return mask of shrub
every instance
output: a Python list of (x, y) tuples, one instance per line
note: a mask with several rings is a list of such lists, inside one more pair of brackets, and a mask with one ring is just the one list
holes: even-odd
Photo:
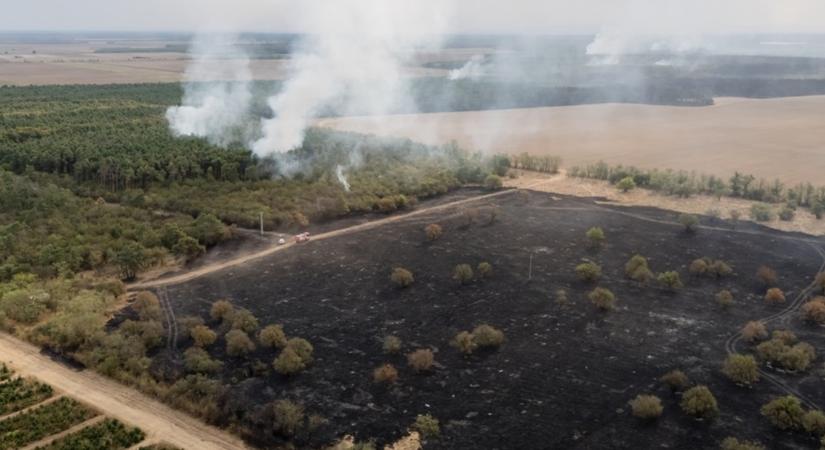
[(742, 330), (742, 336), (746, 341), (751, 342), (758, 340), (764, 339), (768, 337), (767, 329), (763, 323), (759, 321), (751, 321), (744, 326)]
[(203, 373), (205, 374), (214, 373), (220, 370), (223, 364), (219, 361), (211, 358), (208, 352), (198, 347), (191, 347), (184, 352), (184, 365), (187, 371), (194, 373)]
[(757, 346), (757, 354), (760, 359), (770, 364), (779, 366), (787, 370), (799, 372), (807, 370), (811, 363), (816, 357), (814, 348), (809, 344), (802, 342), (794, 344), (796, 338), (792, 334), (788, 335), (782, 333), (774, 332), (774, 337), (770, 340), (762, 343)]
[(392, 354), (396, 354), (400, 352), (402, 345), (401, 339), (395, 336), (386, 336), (383, 341), (383, 349), (385, 353)]
[(190, 330), (190, 335), (194, 342), (197, 347), (207, 347), (212, 345), (216, 341), (217, 337), (216, 333), (208, 327), (204, 325), (197, 325)]
[(657, 279), (659, 283), (668, 289), (673, 290), (681, 289), (684, 286), (681, 280), (678, 272), (674, 271), (669, 271), (667, 272), (660, 273)]
[(389, 364), (385, 364), (373, 370), (373, 376), (374, 382), (379, 383), (386, 383), (391, 384), (395, 383), (398, 379), (398, 371), (393, 365)]
[(773, 220), (774, 216), (772, 209), (768, 205), (764, 204), (755, 204), (751, 206), (750, 213), (750, 218), (758, 222), (765, 222)]
[(569, 301), (567, 293), (564, 289), (558, 289), (555, 293), (555, 302), (558, 306), (565, 307), (569, 305)]
[(425, 227), (425, 234), (428, 241), (432, 242), (438, 240), (443, 234), (443, 229), (440, 225), (436, 224), (430, 224)]
[(249, 311), (245, 309), (239, 309), (233, 314), (232, 321), (232, 328), (244, 331), (246, 333), (252, 333), (258, 329), (259, 325), (258, 319)]
[(470, 332), (464, 331), (460, 331), (454, 338), (452, 342), (453, 346), (466, 355), (472, 354), (476, 349), (477, 345), (473, 336)]
[(592, 227), (586, 232), (586, 236), (592, 248), (599, 248), (603, 244), (606, 239), (604, 231), (599, 227)]
[(491, 326), (485, 324), (477, 326), (473, 331), (472, 336), (475, 343), (479, 348), (498, 348), (504, 341), (504, 333), (501, 331)]
[(742, 440), (732, 437), (726, 437), (722, 442), (720, 448), (722, 450), (766, 450), (765, 447), (758, 443), (753, 441)]
[(492, 174), (486, 177), (484, 181), (484, 185), (485, 189), (493, 191), (501, 189), (503, 187), (503, 183), (502, 178), (496, 175)]
[(225, 337), (227, 354), (234, 357), (242, 356), (254, 351), (255, 345), (245, 332), (238, 330), (230, 330)]
[(672, 390), (675, 391), (681, 390), (685, 388), (689, 385), (689, 380), (687, 376), (683, 371), (679, 370), (672, 370), (659, 379)]
[(434, 353), (429, 349), (419, 349), (407, 355), (408, 363), (413, 370), (417, 372), (427, 372), (433, 369), (432, 368), (434, 363)]
[(428, 414), (423, 415), (418, 415), (412, 428), (420, 433), (425, 438), (437, 438), (440, 434), (440, 429), (439, 420)]
[(760, 377), (757, 363), (754, 357), (750, 355), (733, 354), (728, 356), (723, 365), (722, 371), (726, 376), (737, 384), (749, 386), (758, 381)]
[(697, 418), (708, 419), (715, 417), (718, 413), (718, 405), (716, 399), (710, 390), (706, 386), (700, 385), (687, 390), (683, 395), (680, 406), (685, 413)]
[(473, 271), (471, 267), (467, 264), (459, 264), (454, 268), (452, 278), (462, 284), (466, 284), (473, 280)]
[(825, 298), (821, 297), (817, 297), (812, 300), (804, 304), (801, 309), (802, 314), (805, 320), (808, 322), (821, 325), (825, 325)]
[(781, 220), (784, 221), (792, 221), (795, 215), (795, 210), (792, 208), (788, 206), (784, 206), (780, 211), (778, 215)]
[(210, 310), (210, 315), (213, 320), (227, 321), (231, 319), (234, 314), (234, 306), (227, 300), (219, 300), (214, 302)]
[(703, 275), (707, 274), (709, 268), (709, 264), (705, 258), (701, 258), (693, 261), (692, 262), (689, 267), (689, 272), (693, 275)]
[(733, 294), (728, 290), (723, 290), (716, 294), (716, 299), (718, 304), (723, 308), (728, 308), (732, 306), (734, 302)]
[(600, 278), (602, 274), (602, 270), (600, 266), (596, 264), (591, 262), (587, 262), (578, 265), (575, 269), (576, 274), (579, 280), (586, 282), (595, 282)]
[(286, 375), (292, 375), (302, 371), (308, 366), (301, 357), (296, 351), (296, 350), (287, 346), (282, 350), (277, 358), (273, 362), (273, 367), (279, 374)]
[(639, 255), (635, 255), (625, 264), (625, 272), (627, 276), (635, 281), (642, 283), (646, 283), (654, 278), (653, 272), (649, 270), (647, 259)]
[(272, 405), (274, 420), (274, 426), (277, 432), (285, 436), (294, 436), (304, 424), (305, 418), (305, 411), (303, 406), (288, 400), (277, 400)]
[(603, 311), (609, 311), (614, 309), (615, 305), (615, 297), (613, 293), (608, 289), (598, 287), (588, 294), (588, 297), (595, 306), (599, 309)]
[(281, 325), (268, 325), (261, 330), (258, 335), (258, 340), (265, 348), (284, 348), (287, 344), (287, 338)]
[(772, 305), (782, 304), (786, 302), (786, 298), (782, 290), (778, 288), (770, 288), (766, 293), (764, 299), (767, 304)]
[(477, 271), (480, 277), (483, 278), (488, 278), (493, 275), (492, 274), (493, 270), (491, 264), (487, 262), (481, 262), (477, 267)]
[(699, 224), (699, 220), (698, 217), (692, 214), (681, 214), (678, 219), (679, 223), (683, 226), (686, 232), (691, 233), (695, 232)]
[(715, 260), (709, 267), (708, 273), (717, 277), (720, 278), (728, 276), (732, 274), (733, 270), (729, 264), (722, 260)]
[(636, 184), (634, 178), (629, 176), (620, 180), (616, 185), (618, 189), (625, 193), (636, 188)]
[(161, 317), (161, 309), (159, 299), (153, 293), (146, 291), (142, 291), (137, 294), (133, 307), (141, 320), (159, 320)]
[(802, 427), (802, 420), (804, 413), (801, 402), (797, 397), (790, 396), (779, 397), (766, 404), (761, 407), (760, 411), (762, 415), (769, 419), (772, 425), (782, 430), (799, 429)]
[(413, 273), (406, 269), (399, 267), (393, 269), (391, 276), (390, 275), (391, 282), (400, 288), (406, 288), (410, 286), (414, 281)]
[(640, 419), (647, 420), (653, 420), (659, 418), (664, 410), (659, 397), (652, 395), (639, 395), (629, 402), (634, 416)]
[(769, 287), (773, 287), (777, 285), (778, 281), (778, 277), (776, 271), (768, 266), (762, 265), (757, 270), (756, 276), (764, 286)]
[(310, 364), (313, 360), (313, 356), (314, 348), (311, 343), (306, 340), (302, 338), (292, 338), (288, 340), (285, 348), (289, 348), (293, 350), (302, 360), (306, 365)]
[(811, 410), (804, 414), (801, 420), (802, 428), (809, 433), (818, 436), (825, 436), (825, 413), (819, 410)]

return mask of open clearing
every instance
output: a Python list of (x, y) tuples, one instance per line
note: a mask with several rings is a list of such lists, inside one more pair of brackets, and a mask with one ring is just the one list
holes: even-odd
[(430, 144), (441, 144), (454, 140), (467, 148), (500, 152), (560, 155), (567, 167), (599, 161), (650, 168), (673, 168), (727, 176), (737, 171), (771, 179), (778, 178), (789, 185), (805, 181), (821, 185), (822, 169), (825, 165), (825, 129), (822, 125), (825, 96), (813, 96), (763, 100), (721, 99), (712, 107), (679, 107), (621, 104), (586, 105), (545, 108), (369, 117), (334, 118), (319, 121), (320, 125), (337, 129), (372, 134), (406, 137)]
[[(707, 218), (695, 236), (683, 233), (674, 213), (661, 210), (600, 205), (590, 200), (532, 191), (525, 202), (518, 194), (498, 195), (481, 201), (478, 218), (470, 228), (462, 226), (466, 204), (437, 210), (303, 244), (190, 279), (171, 280), (174, 285), (158, 288), (177, 318), (198, 315), (222, 334), (225, 330), (208, 318), (211, 302), (225, 298), (255, 314), (263, 324), (282, 323), (288, 335), (306, 338), (315, 346), (315, 361), (306, 372), (286, 379), (267, 368), (277, 352), (260, 348), (245, 358), (227, 357), (222, 339), (208, 351), (226, 363), (220, 375), (232, 387), (224, 411), (245, 411), (242, 431), (253, 443), (270, 446), (280, 441), (272, 432), (268, 402), (285, 397), (305, 404), (308, 412), (321, 414), (329, 421), (312, 436), (298, 436), (298, 443), (324, 444), (348, 433), (389, 443), (403, 435), (417, 414), (431, 413), (442, 421), (442, 438), (426, 443), (427, 448), (646, 448), (665, 445), (671, 448), (706, 448), (730, 434), (770, 442), (771, 448), (789, 449), (812, 444), (805, 435), (776, 432), (758, 413), (759, 406), (774, 397), (790, 391), (814, 400), (825, 396), (818, 367), (799, 375), (772, 374), (779, 382), (761, 381), (753, 390), (737, 387), (719, 372), (728, 341), (745, 322), (779, 314), (771, 329), (793, 329), (801, 339), (823, 349), (822, 333), (804, 324), (789, 299), (789, 308), (766, 306), (754, 274), (760, 264), (771, 264), (780, 274), (780, 284), (790, 300), (805, 299), (804, 291), (823, 263), (817, 240), (742, 223), (735, 231), (728, 222)], [(655, 380), (673, 367), (684, 369), (695, 383), (708, 384), (720, 401), (721, 417), (711, 423), (691, 421), (678, 410), (678, 398)], [(623, 265), (635, 252), (648, 256), (653, 271), (678, 270), (687, 286), (675, 294), (654, 286), (641, 286), (624, 278)], [(448, 343), (456, 333), (486, 322), (503, 330), (508, 340), (500, 350), (464, 357)], [(600, 263), (605, 273), (600, 283), (618, 295), (618, 310), (607, 314), (598, 312), (585, 297), (594, 285), (577, 281), (572, 268), (587, 258)], [(407, 367), (403, 356), (383, 355), (380, 340), (391, 333), (404, 340), (403, 354), (418, 348), (433, 348), (438, 364), (431, 375), (416, 375)], [(626, 402), (641, 392), (662, 396), (666, 413), (656, 426), (644, 426), (629, 416)], [(735, 275), (719, 280), (689, 277), (686, 265), (702, 255), (726, 260), (734, 267)], [(451, 278), (452, 267), (460, 263), (475, 265), (482, 261), (493, 263), (494, 277), (459, 287)], [(372, 369), (389, 361), (400, 370), (400, 383), (389, 387), (372, 383)], [(399, 265), (415, 273), (415, 285), (403, 291), (389, 284), (389, 271)], [(604, 226), (609, 242), (601, 251), (588, 250), (583, 234), (591, 226)], [(191, 340), (179, 335), (167, 360), (173, 374)], [(435, 243), (425, 243), (422, 228), (433, 221), (442, 224), (446, 234)], [(721, 289), (731, 289), (737, 302), (729, 311), (720, 310), (713, 297)], [(553, 302), (555, 290), (567, 289), (571, 304), (564, 309)], [(498, 219), (489, 225), (485, 219), (497, 207)]]

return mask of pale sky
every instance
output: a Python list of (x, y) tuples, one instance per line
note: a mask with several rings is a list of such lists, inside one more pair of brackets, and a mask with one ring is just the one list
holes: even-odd
[[(441, 0), (431, 4), (447, 20), (449, 32), (530, 33), (550, 34), (561, 33), (592, 33), (604, 30), (620, 30), (653, 33), (747, 33), (751, 32), (804, 33), (825, 33), (825, 0)], [(0, 0), (0, 31), (38, 30), (43, 31), (79, 30), (126, 31), (193, 31), (216, 30), (282, 32), (305, 31), (296, 16), (313, 14), (340, 0), (43, 0)], [(425, 0), (379, 0), (384, 8), (394, 4), (408, 6)]]

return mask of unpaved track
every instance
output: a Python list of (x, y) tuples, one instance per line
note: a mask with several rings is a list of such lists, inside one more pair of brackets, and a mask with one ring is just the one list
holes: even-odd
[(6, 334), (0, 333), (0, 358), (20, 375), (35, 377), (71, 397), (77, 398), (105, 415), (139, 427), (147, 433), (147, 439), (164, 441), (184, 449), (193, 450), (236, 449), (248, 448), (240, 439), (169, 407), (140, 393), (136, 390), (96, 374), (89, 370), (76, 371), (41, 354), (40, 349)]
[[(154, 280), (139, 282), (128, 285), (129, 290), (137, 290), (181, 284), (206, 275), (239, 265), (291, 248), (297, 244), (293, 241), (283, 245), (273, 245), (261, 251), (242, 256), (223, 262), (211, 264), (198, 269), (174, 276), (166, 277)], [(418, 209), (408, 213), (368, 222), (312, 236), (312, 240), (318, 241), (356, 232), (371, 229), (417, 216), (487, 199), (516, 192), (513, 190), (503, 190), (494, 193), (473, 197), (440, 205)], [(555, 180), (563, 175), (559, 174), (536, 182), (523, 188), (530, 189)]]

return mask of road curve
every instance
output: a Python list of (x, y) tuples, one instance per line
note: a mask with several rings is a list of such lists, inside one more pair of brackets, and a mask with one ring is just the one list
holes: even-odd
[(105, 415), (141, 428), (147, 435), (147, 440), (163, 441), (181, 448), (204, 450), (244, 449), (249, 448), (238, 438), (214, 427), (205, 424), (199, 420), (184, 413), (173, 409), (131, 388), (97, 374), (89, 370), (77, 371), (42, 354), (39, 348), (4, 333), (0, 333), (0, 358), (21, 376), (33, 377), (52, 386), (56, 389), (89, 405)]

